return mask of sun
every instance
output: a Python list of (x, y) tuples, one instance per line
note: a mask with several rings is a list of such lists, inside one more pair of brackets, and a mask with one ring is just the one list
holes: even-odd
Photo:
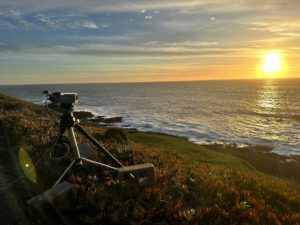
[(280, 54), (276, 53), (271, 53), (264, 55), (264, 61), (262, 65), (262, 68), (264, 72), (269, 73), (275, 73), (280, 71), (282, 64), (282, 62), (280, 58)]

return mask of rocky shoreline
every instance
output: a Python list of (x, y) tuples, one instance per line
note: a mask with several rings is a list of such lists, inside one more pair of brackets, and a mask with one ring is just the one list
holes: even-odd
[[(241, 148), (235, 144), (199, 144), (202, 146), (214, 151), (226, 153), (240, 158), (251, 164), (254, 168), (256, 170), (276, 176), (300, 183), (300, 174), (294, 173), (294, 171), (300, 171), (300, 156), (296, 155), (286, 156), (277, 154), (272, 152), (272, 148), (265, 146), (258, 146), (248, 145)], [(96, 116), (92, 112), (86, 111), (75, 111), (74, 116), (84, 122), (86, 122), (101, 126), (109, 126), (113, 124), (122, 122), (123, 118), (119, 116), (113, 117)], [(128, 129), (129, 131), (133, 130), (136, 132), (144, 132), (133, 129)], [(163, 135), (170, 135), (168, 134), (158, 133)], [(148, 133), (156, 133), (158, 132), (145, 132)]]
[(85, 111), (76, 111), (73, 113), (76, 118), (81, 120), (84, 121), (88, 121), (96, 123), (102, 123), (107, 124), (118, 123), (122, 122), (123, 119), (124, 118), (119, 116), (113, 117), (97, 116), (92, 113), (93, 112)]
[(278, 177), (288, 180), (295, 183), (300, 183), (300, 173), (296, 171), (300, 171), (300, 156), (296, 155), (286, 156), (277, 154), (272, 152), (272, 148), (264, 146), (247, 146), (242, 148), (238, 148), (235, 144), (226, 145), (216, 144), (214, 145), (202, 145), (213, 151), (220, 152), (232, 155), (238, 157), (251, 164), (255, 170)]

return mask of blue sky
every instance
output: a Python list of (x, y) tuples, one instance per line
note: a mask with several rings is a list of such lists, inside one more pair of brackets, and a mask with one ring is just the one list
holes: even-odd
[(150, 1), (136, 0), (127, 1), (121, 0), (76, 0), (72, 1), (60, 0), (0, 0), (0, 84), (33, 83), (124, 82), (215, 79), (258, 78), (257, 68), (261, 61), (262, 55), (269, 51), (275, 51), (280, 53), (284, 59), (286, 70), (284, 76), (291, 77), (299, 77), (297, 61), (300, 57), (300, 1), (283, 1), (279, 0), (261, 1), (256, 0), (242, 1), (216, 0), (208, 1), (188, 0), (184, 1), (174, 0), (154, 0)]

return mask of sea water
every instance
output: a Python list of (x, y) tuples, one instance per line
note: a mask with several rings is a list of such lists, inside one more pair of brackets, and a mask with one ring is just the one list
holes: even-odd
[(219, 81), (174, 82), (156, 83), (133, 83), (111, 84), (72, 84), (0, 86), (0, 92), (9, 95), (41, 104), (45, 97), (40, 91), (46, 90), (68, 92), (77, 92), (79, 96), (79, 103), (75, 105), (77, 110), (87, 110), (102, 116), (123, 116), (123, 122), (114, 124), (116, 126), (136, 128), (143, 131), (155, 131), (185, 137), (196, 143), (203, 144), (226, 143), (234, 143), (239, 146), (248, 145), (263, 145), (272, 147), (275, 153), (287, 155), (300, 155), (300, 79), (275, 79), (273, 80), (241, 80)]

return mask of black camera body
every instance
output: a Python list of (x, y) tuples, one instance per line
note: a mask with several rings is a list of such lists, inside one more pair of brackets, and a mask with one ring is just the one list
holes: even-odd
[(58, 92), (52, 93), (48, 91), (44, 91), (45, 95), (46, 93), (48, 97), (48, 100), (52, 102), (52, 103), (59, 104), (65, 104), (63, 105), (73, 104), (77, 102), (78, 102), (78, 94), (76, 93), (70, 93)]

